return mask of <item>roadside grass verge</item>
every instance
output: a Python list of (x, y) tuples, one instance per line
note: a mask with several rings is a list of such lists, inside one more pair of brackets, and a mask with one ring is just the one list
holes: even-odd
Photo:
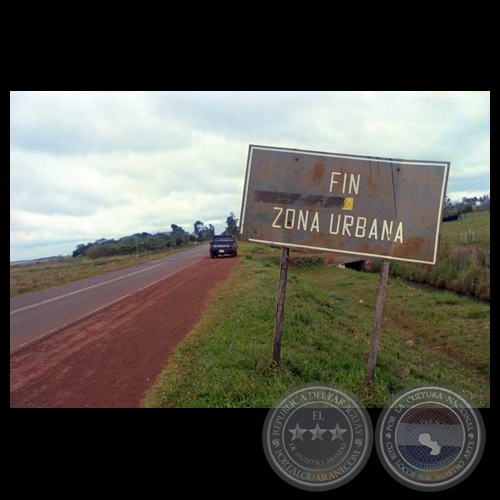
[[(491, 256), (490, 249), (490, 212), (475, 212), (465, 215), (461, 221), (443, 223), (442, 227), (441, 248), (437, 265), (435, 266), (397, 262), (391, 263), (391, 276), (397, 276), (420, 283), (425, 283), (440, 289), (445, 289), (484, 300), (490, 300), (490, 288), (491, 284), (490, 263)], [(378, 272), (381, 266), (381, 262), (374, 262), (374, 270)]]
[[(396, 392), (412, 385), (439, 383), (449, 385), (465, 392), (479, 407), (488, 407), (490, 387), (489, 305), (467, 297), (414, 285), (396, 278), (390, 278), (374, 382), (368, 383), (364, 378), (379, 277), (375, 274), (362, 273), (334, 266), (327, 268), (317, 260), (308, 265), (292, 263), (289, 270), (282, 350), (282, 365), (278, 368), (270, 366), (278, 272), (277, 258), (240, 258), (237, 270), (211, 297), (203, 317), (169, 359), (167, 366), (145, 398), (144, 407), (270, 407), (282, 393), (298, 385), (318, 381), (334, 383), (351, 390), (367, 407), (381, 407)], [(247, 244), (240, 244), (240, 254), (249, 255), (256, 250)]]
[(64, 257), (52, 260), (43, 260), (38, 263), (10, 266), (10, 298), (23, 294), (42, 290), (112, 271), (129, 267), (167, 256), (194, 247), (190, 245), (182, 248), (156, 253), (147, 253), (139, 254), (138, 260), (135, 254), (92, 259), (87, 257), (80, 257), (76, 258)]

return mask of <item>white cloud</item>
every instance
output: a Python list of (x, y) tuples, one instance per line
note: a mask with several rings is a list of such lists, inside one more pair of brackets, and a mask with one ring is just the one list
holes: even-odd
[(454, 193), (483, 194), (489, 192), (490, 152), (490, 93), (452, 92), (192, 92), (129, 93), (11, 92), (10, 130), (11, 134), (11, 259), (44, 256), (42, 252), (69, 253), (76, 244), (104, 237), (118, 237), (141, 231), (166, 231), (173, 222), (192, 230), (192, 223), (198, 218), (223, 230), (225, 218), (230, 211), (239, 213), (247, 153), (249, 143), (358, 154), (429, 160), (452, 160), (448, 193), (454, 198)]

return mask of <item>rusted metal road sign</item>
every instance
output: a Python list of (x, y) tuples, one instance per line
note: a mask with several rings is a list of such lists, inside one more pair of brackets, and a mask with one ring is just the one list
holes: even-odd
[(249, 149), (246, 177), (240, 222), (240, 235), (243, 240), (287, 247), (297, 247), (410, 262), (436, 264), (443, 205), (449, 169), (449, 162), (428, 162), (316, 152), (251, 145)]

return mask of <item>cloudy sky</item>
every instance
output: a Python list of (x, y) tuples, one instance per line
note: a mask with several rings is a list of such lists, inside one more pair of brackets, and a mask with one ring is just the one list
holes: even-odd
[(167, 231), (173, 222), (191, 231), (195, 220), (214, 224), (219, 232), (223, 230), (226, 216), (232, 211), (239, 215), (249, 143), (343, 153), (427, 160), (447, 160), (452, 162), (448, 191), (452, 199), (490, 193), (490, 93), (483, 91), (427, 91), (421, 92), (143, 92), (10, 92), (10, 228), (11, 260), (70, 254), (77, 244), (104, 238), (115, 238), (139, 232)]

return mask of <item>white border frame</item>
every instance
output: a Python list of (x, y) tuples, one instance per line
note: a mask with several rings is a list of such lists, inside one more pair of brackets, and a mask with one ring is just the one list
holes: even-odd
[(407, 259), (384, 255), (372, 254), (318, 247), (307, 246), (303, 245), (254, 239), (248, 238), (248, 241), (286, 247), (302, 248), (330, 252), (380, 258), (382, 259), (425, 264), (435, 265), (437, 261), (437, 257), (439, 244), (439, 238), (442, 221), (443, 204), (448, 180), (450, 164), (449, 162), (433, 162), (405, 160), (352, 155), (320, 152), (305, 150), (273, 147), (253, 145), (249, 145), (249, 149), (244, 189), (240, 219), (240, 234), (243, 236), (249, 184), (253, 153), (254, 150), (261, 150), (302, 154), (308, 155), (347, 159), (355, 159), (365, 161), (374, 161), (384, 163), (393, 163), (420, 166), (440, 166), (444, 167), (443, 185), (442, 185), (439, 211), (436, 231), (434, 253), (432, 261), (424, 261), (413, 259)]

